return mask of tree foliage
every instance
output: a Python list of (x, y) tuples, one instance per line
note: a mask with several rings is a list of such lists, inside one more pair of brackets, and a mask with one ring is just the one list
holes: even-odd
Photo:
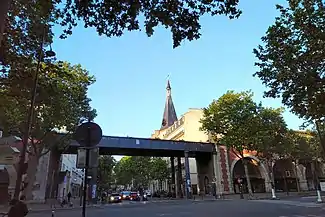
[(132, 156), (134, 157), (124, 157), (119, 161), (114, 169), (115, 174), (117, 182), (117, 184), (126, 186), (134, 184), (133, 185), (134, 188), (144, 187), (148, 187), (149, 183), (154, 180), (162, 181), (168, 179), (169, 175), (168, 165), (166, 161), (161, 158), (153, 158), (149, 157), (137, 156), (138, 157)]
[(172, 32), (173, 42), (173, 46), (177, 48), (184, 39), (190, 40), (199, 39), (201, 26), (199, 20), (201, 16), (208, 14), (213, 16), (218, 15), (226, 15), (231, 19), (240, 17), (241, 11), (237, 8), (238, 0), (229, 1), (225, 0), (197, 1), (172, 1), (150, 0), (142, 0), (130, 1), (126, 0), (118, 1), (90, 0), (71, 1), (59, 0), (27, 1), (19, 0), (15, 0), (13, 9), (22, 15), (25, 20), (32, 20), (38, 16), (43, 17), (52, 22), (54, 17), (55, 23), (65, 27), (61, 38), (65, 38), (72, 33), (73, 28), (82, 22), (86, 28), (90, 27), (95, 28), (99, 35), (105, 35), (109, 37), (116, 36), (121, 36), (125, 31), (144, 30), (148, 36), (153, 35), (155, 27), (161, 25), (168, 29)]
[(297, 115), (309, 121), (319, 120), (325, 117), (325, 97), (324, 91), (325, 81), (324, 77), (325, 45), (325, 34), (324, 30), (325, 26), (325, 8), (324, 1), (320, 0), (288, 0), (290, 6), (286, 7), (279, 5), (276, 6), (280, 14), (276, 19), (275, 23), (268, 28), (266, 35), (262, 37), (263, 45), (259, 45), (254, 51), (258, 60), (256, 64), (260, 69), (254, 74), (270, 89), (265, 92), (265, 96), (274, 98), (281, 97), (283, 104), (287, 106)]
[(260, 104), (255, 103), (252, 98), (253, 94), (249, 91), (237, 93), (233, 91), (229, 91), (218, 99), (213, 101), (208, 107), (203, 110), (203, 118), (201, 119), (202, 127), (201, 129), (213, 137), (213, 140), (226, 146), (243, 161), (249, 194), (252, 197), (252, 190), (248, 170), (249, 159), (245, 158), (246, 151), (257, 151), (259, 156), (270, 162), (273, 160), (274, 155), (283, 149), (286, 130), (286, 124), (282, 116), (283, 109), (264, 108), (260, 102)]
[(255, 151), (257, 151), (260, 158), (263, 159), (273, 161), (276, 155), (283, 155), (285, 151), (286, 147), (286, 140), (285, 140), (287, 133), (287, 126), (285, 121), (282, 115), (283, 111), (283, 108), (268, 108), (260, 106), (258, 111), (258, 115), (259, 123), (258, 121), (259, 129), (257, 132), (256, 138), (253, 145)]
[(99, 157), (98, 177), (97, 181), (98, 183), (97, 185), (100, 192), (102, 191), (106, 191), (111, 188), (111, 184), (115, 184), (115, 177), (113, 171), (114, 168), (117, 162), (116, 161), (111, 155), (105, 155)]
[(257, 132), (259, 129), (257, 114), (258, 114), (258, 107), (252, 98), (253, 95), (250, 91), (237, 93), (233, 91), (229, 91), (213, 102), (208, 107), (203, 109), (203, 118), (201, 119), (202, 127), (201, 129), (212, 136), (215, 141), (225, 145), (231, 149), (236, 150), (235, 155), (236, 153), (240, 159), (244, 157), (244, 150), (253, 150), (253, 145), (256, 138)]
[[(39, 81), (37, 87), (37, 92), (29, 137), (29, 145), (28, 149), (29, 157), (29, 165), (27, 173), (29, 178), (29, 183), (34, 183), (34, 180), (39, 158), (49, 152), (52, 148), (60, 146), (62, 148), (68, 144), (70, 136), (77, 126), (89, 116), (94, 118), (97, 112), (90, 107), (90, 100), (87, 96), (88, 87), (95, 81), (93, 77), (79, 65), (71, 65), (68, 63), (43, 63), (40, 68)], [(12, 72), (7, 76), (3, 76), (1, 81), (2, 87), (0, 91), (0, 99), (1, 117), (0, 121), (4, 127), (6, 134), (18, 134), (19, 137), (26, 134), (27, 116), (29, 112), (32, 88), (34, 77), (27, 77), (26, 80), (22, 80)], [(63, 130), (67, 136), (60, 136), (56, 133)], [(26, 195), (31, 194), (32, 185), (28, 186), (30, 192)], [(31, 70), (35, 70), (35, 65)]]
[[(46, 1), (33, 1), (16, 0), (10, 1), (10, 5), (8, 15), (5, 24), (5, 31), (4, 38), (1, 43), (0, 50), (0, 74), (5, 75), (12, 73), (24, 80), (33, 75), (31, 68), (33, 67), (37, 59), (39, 59), (41, 51), (45, 52), (45, 50), (52, 41), (53, 37), (52, 27), (56, 19), (52, 11), (54, 10), (53, 5)], [(44, 45), (42, 49), (41, 48), (42, 41), (44, 41)]]
[(151, 168), (152, 178), (153, 180), (157, 180), (160, 182), (164, 181), (169, 178), (170, 174), (169, 166), (167, 161), (159, 157), (155, 157), (157, 158), (153, 158), (151, 162)]

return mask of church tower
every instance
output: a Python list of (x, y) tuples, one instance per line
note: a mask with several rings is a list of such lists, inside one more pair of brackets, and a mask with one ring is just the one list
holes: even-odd
[(169, 79), (167, 82), (166, 92), (167, 92), (165, 105), (162, 122), (161, 129), (162, 130), (169, 127), (170, 126), (176, 121), (178, 120), (177, 117), (176, 113), (172, 99), (171, 92), (171, 87)]

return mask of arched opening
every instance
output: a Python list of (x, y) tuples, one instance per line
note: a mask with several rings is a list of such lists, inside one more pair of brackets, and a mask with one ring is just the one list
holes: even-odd
[[(252, 189), (254, 193), (258, 193), (265, 192), (265, 181), (261, 173), (259, 163), (255, 160), (249, 157), (245, 157), (244, 159), (248, 161), (248, 171), (252, 187)], [(234, 189), (235, 193), (240, 193), (238, 179), (242, 180), (243, 187), (243, 191), (244, 193), (248, 193), (247, 182), (243, 163), (242, 158), (235, 163), (235, 164), (233, 168), (233, 179)]]
[(276, 161), (273, 167), (273, 171), (275, 184), (275, 190), (278, 191), (288, 192), (293, 191), (298, 191), (296, 176), (296, 172), (294, 169), (294, 165), (291, 160), (287, 159), (281, 159)]
[(325, 176), (324, 171), (320, 162), (314, 162), (310, 160), (300, 160), (299, 163), (306, 168), (305, 173), (305, 177), (307, 182), (307, 186), (308, 190), (314, 190), (316, 189), (317, 179), (316, 181), (317, 177), (319, 181), (324, 182), (325, 180)]
[(9, 174), (6, 168), (5, 167), (0, 165), (1, 169), (0, 167), (0, 204), (7, 204), (9, 199), (8, 189), (9, 185)]

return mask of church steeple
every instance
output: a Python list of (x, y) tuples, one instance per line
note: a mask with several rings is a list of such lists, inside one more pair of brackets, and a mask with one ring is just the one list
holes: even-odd
[(170, 82), (168, 79), (167, 84), (166, 91), (167, 93), (165, 105), (163, 116), (162, 125), (161, 124), (161, 129), (164, 129), (170, 126), (176, 121), (178, 120), (177, 117), (176, 113), (172, 99), (171, 92), (171, 87)]

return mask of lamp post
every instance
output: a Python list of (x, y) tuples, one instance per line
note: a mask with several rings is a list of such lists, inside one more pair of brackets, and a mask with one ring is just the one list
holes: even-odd
[[(43, 32), (42, 36), (42, 40), (40, 46), (38, 60), (36, 70), (34, 77), (32, 89), (32, 94), (31, 99), (30, 106), (28, 111), (26, 128), (23, 135), (23, 139), (22, 141), (23, 145), (19, 160), (17, 176), (15, 188), (14, 197), (16, 199), (18, 199), (21, 190), (22, 174), (24, 166), (28, 143), (30, 131), (31, 128), (33, 115), (34, 111), (35, 103), (37, 92), (37, 86), (38, 82), (41, 63), (43, 59), (44, 55), (43, 51), (45, 36), (45, 26)], [(50, 49), (50, 50), (45, 52), (45, 56), (50, 57), (51, 57), (55, 56), (55, 52)]]

